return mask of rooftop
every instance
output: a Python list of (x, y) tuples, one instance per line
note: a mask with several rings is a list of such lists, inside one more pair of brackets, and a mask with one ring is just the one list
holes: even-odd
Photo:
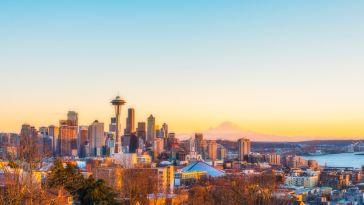
[(217, 177), (226, 175), (225, 174), (225, 172), (220, 170), (216, 169), (213, 167), (209, 165), (204, 162), (200, 161), (194, 161), (196, 162), (192, 162), (186, 166), (187, 167), (182, 168), (182, 172), (192, 172), (199, 171), (206, 172), (208, 176)]

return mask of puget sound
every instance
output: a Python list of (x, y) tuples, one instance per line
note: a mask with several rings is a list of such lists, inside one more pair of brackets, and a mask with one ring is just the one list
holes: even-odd
[(320, 166), (337, 167), (348, 167), (361, 168), (364, 163), (364, 153), (360, 153), (356, 152), (357, 153), (348, 153), (330, 154), (314, 156), (303, 156), (304, 159), (309, 160), (316, 160)]

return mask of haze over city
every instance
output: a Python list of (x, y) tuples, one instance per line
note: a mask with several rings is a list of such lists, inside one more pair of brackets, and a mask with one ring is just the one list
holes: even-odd
[(316, 138), (324, 139), (357, 138), (364, 136), (364, 83), (362, 79), (364, 62), (362, 55), (364, 51), (362, 2), (358, 1), (310, 1), (281, 1), (273, 3), (269, 1), (250, 2), (232, 1), (169, 1), (111, 1), (106, 4), (95, 1), (36, 1), (1, 1), (0, 6), (0, 69), (1, 73), (0, 88), (0, 131), (18, 133), (23, 123), (30, 123), (37, 127), (57, 123), (70, 110), (78, 111), (80, 124), (89, 124), (96, 120), (108, 123), (113, 114), (113, 109), (109, 102), (116, 95), (123, 96), (127, 102), (121, 116), (126, 116), (125, 109), (131, 107), (135, 108), (137, 121), (145, 121), (150, 114), (154, 115), (158, 123), (168, 122), (171, 129), (180, 134), (207, 131), (228, 120), (244, 130), (267, 135), (267, 140), (278, 140), (270, 135), (282, 136), (281, 140)]

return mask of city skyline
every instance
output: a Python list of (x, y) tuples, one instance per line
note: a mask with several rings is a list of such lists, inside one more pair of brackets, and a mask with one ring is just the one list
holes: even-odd
[[(252, 130), (243, 129), (238, 125), (230, 121), (225, 121), (215, 127), (211, 127), (202, 131), (180, 132), (175, 135), (181, 140), (185, 140), (190, 138), (199, 133), (206, 135), (206, 139), (213, 140), (223, 139), (228, 140), (235, 141), (246, 137), (251, 139), (254, 141), (273, 141), (282, 142), (286, 141), (288, 142), (307, 141), (320, 139), (335, 140), (341, 139), (344, 140), (349, 140), (362, 139), (359, 137), (342, 136), (338, 138), (331, 136), (325, 136), (317, 139), (318, 136), (300, 136), (296, 135), (288, 136), (257, 132)], [(135, 109), (131, 107), (125, 109), (125, 116), (120, 117), (120, 134), (129, 135), (132, 133), (138, 133), (138, 129), (136, 131), (134, 125), (130, 127), (134, 127), (133, 132), (128, 131), (127, 126), (137, 123), (139, 127), (140, 122), (151, 127), (146, 128), (146, 138), (155, 138), (158, 130), (162, 132), (165, 128), (168, 131), (167, 121), (159, 120), (157, 121), (155, 116), (152, 114), (146, 119), (135, 119)], [(22, 126), (34, 126), (35, 129), (41, 129), (44, 127), (54, 127), (58, 123), (63, 124), (66, 120), (59, 119), (57, 123), (37, 125), (33, 123), (22, 123)], [(78, 126), (79, 117), (79, 113), (73, 110), (67, 112), (68, 119), (72, 119)], [(99, 120), (95, 119), (92, 123), (87, 123), (79, 124), (79, 130), (83, 130), (80, 128), (90, 126)], [(111, 121), (116, 118), (113, 112), (111, 117)], [(109, 127), (109, 131), (115, 131), (114, 128)], [(123, 113), (124, 108), (120, 108), (120, 113)], [(161, 136), (168, 136), (164, 132)], [(11, 133), (19, 133), (18, 131), (14, 131)], [(115, 99), (120, 99), (118, 95)], [(102, 120), (100, 123), (105, 124)], [(107, 129), (103, 130), (107, 133)]]
[(283, 5), (266, 1), (262, 3), (233, 1), (228, 3), (203, 1), (165, 2), (159, 1), (151, 3), (121, 2), (112, 1), (107, 5), (92, 1), (87, 4), (68, 1), (56, 2), (34, 1), (2, 1), (0, 5), (0, 24), (4, 30), (0, 34), (0, 68), (1, 72), (0, 91), (2, 99), (0, 103), (0, 132), (19, 132), (22, 124), (27, 123), (38, 127), (57, 123), (70, 109), (80, 113), (79, 124), (90, 125), (95, 119), (107, 124), (113, 115), (113, 107), (107, 103), (117, 94), (126, 98), (127, 103), (121, 114), (123, 123), (127, 108), (136, 108), (135, 121), (146, 121), (150, 114), (155, 115), (158, 125), (168, 121), (169, 128), (177, 133), (202, 132), (225, 121), (233, 122), (243, 129), (260, 133), (284, 136), (310, 136), (339, 138), (344, 137), (358, 138), (364, 136), (363, 81), (363, 29), (360, 25), (364, 18), (361, 10), (363, 3), (355, 1), (308, 1), (302, 2), (282, 1)]

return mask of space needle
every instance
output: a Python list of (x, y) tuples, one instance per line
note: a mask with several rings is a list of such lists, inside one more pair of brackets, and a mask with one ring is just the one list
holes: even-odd
[(115, 148), (115, 152), (113, 153), (119, 153), (120, 149), (119, 141), (120, 135), (120, 116), (121, 106), (125, 104), (126, 102), (119, 96), (118, 96), (113, 100), (111, 102), (115, 109), (116, 125), (116, 131)]

